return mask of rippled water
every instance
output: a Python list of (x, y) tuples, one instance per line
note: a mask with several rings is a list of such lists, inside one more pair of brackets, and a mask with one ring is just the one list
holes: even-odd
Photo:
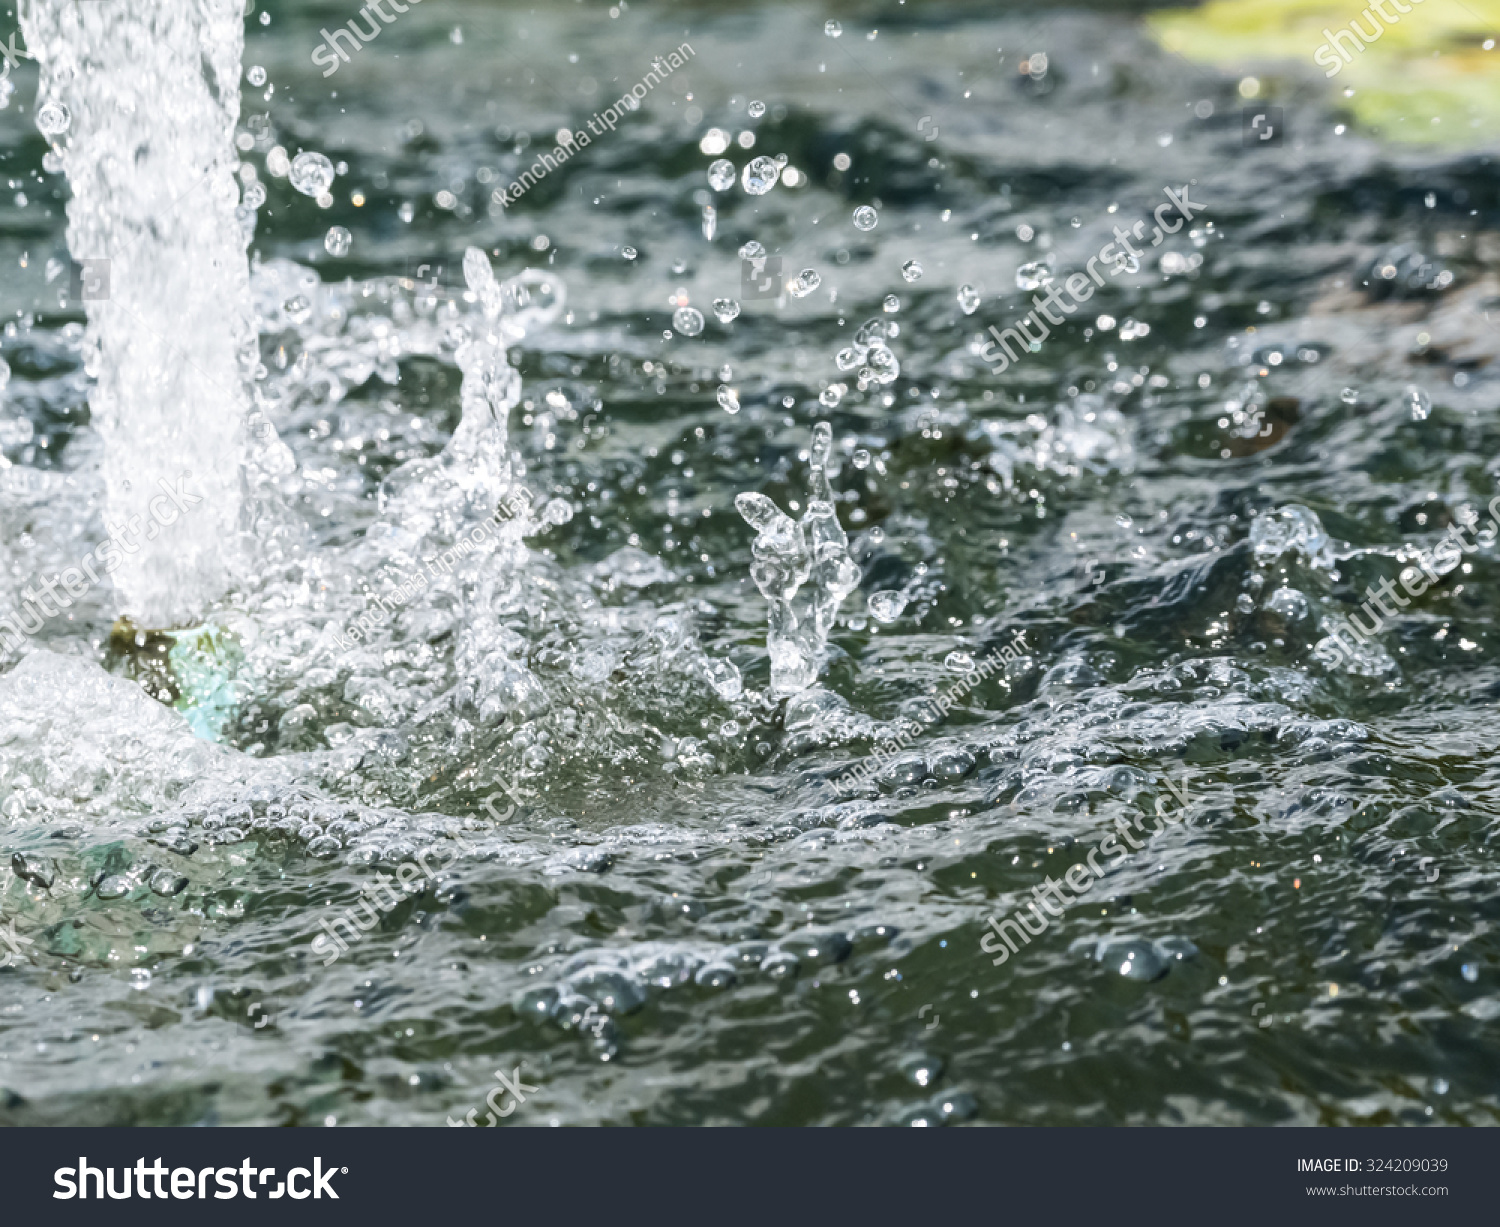
[[(1034, 15), (909, 4), (873, 15), (796, 5), (738, 9), (413, 7), (326, 79), (310, 56), (342, 11), (255, 10), (247, 19), (239, 129), (241, 204), (261, 190), (249, 283), (261, 348), (255, 399), (295, 460), (246, 480), (250, 568), (192, 629), (110, 637), (120, 598), (94, 587), (7, 658), (0, 708), (0, 1120), (13, 1123), (484, 1124), (498, 1067), (539, 1088), (504, 1123), (1492, 1123), (1496, 1114), (1493, 667), (1497, 556), (1481, 543), (1332, 667), (1313, 654), (1332, 627), (1500, 492), (1500, 279), (1493, 132), (1455, 149), (1381, 143), (1346, 115), (1309, 60), (1231, 72), (1165, 53), (1121, 6)], [(90, 414), (81, 305), (68, 288), (64, 175), (35, 123), (36, 66), (23, 62), (0, 118), (0, 209), (2, 618), (104, 539), (107, 446)], [(1140, 819), (1143, 845), (999, 967), (980, 940), (1114, 833)], [(1101, 260), (1098, 292), (998, 375), (993, 340), (1141, 219), (1142, 256)], [(687, 41), (693, 54), (635, 109), (504, 207), (491, 197)], [(1286, 144), (1244, 145), (1246, 97), (1285, 108)], [(1153, 211), (1186, 184), (1203, 211), (1152, 248)]]

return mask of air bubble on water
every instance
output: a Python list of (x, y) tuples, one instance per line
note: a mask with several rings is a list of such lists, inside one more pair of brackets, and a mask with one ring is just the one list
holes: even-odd
[(824, 31), (825, 35), (831, 38), (838, 38), (842, 33), (842, 27), (840, 22), (831, 19), (825, 22)]
[(870, 205), (862, 205), (853, 210), (853, 223), (856, 229), (865, 232), (873, 230), (878, 223), (878, 211)]
[(821, 283), (821, 276), (814, 269), (804, 269), (788, 284), (788, 289), (792, 296), (799, 298), (805, 297), (815, 291)]
[(1051, 271), (1046, 261), (1037, 261), (1024, 264), (1017, 268), (1015, 276), (1017, 287), (1025, 292), (1038, 289), (1052, 281)]
[(68, 108), (62, 104), (54, 101), (49, 101), (38, 108), (35, 118), (36, 127), (41, 133), (49, 138), (59, 136), (69, 129), (71, 118)]
[(733, 163), (727, 159), (720, 158), (710, 165), (707, 173), (710, 186), (716, 191), (727, 191), (733, 187), (736, 177), (736, 171)]
[(736, 665), (726, 660), (709, 660), (706, 665), (706, 671), (711, 685), (720, 698), (728, 702), (733, 702), (741, 697), (743, 690), (742, 674)]
[(922, 265), (914, 259), (906, 262), (902, 267), (902, 272), (904, 279), (908, 282), (914, 282), (918, 280), (922, 277), (924, 271)]
[(633, 261), (637, 258), (638, 254), (637, 250), (632, 246), (628, 245), (622, 248), (621, 254), (624, 259), (628, 261)]
[(1355, 404), (1358, 399), (1358, 393), (1354, 388), (1345, 386), (1340, 393), (1340, 399), (1343, 403), (1351, 405)]
[(689, 337), (697, 336), (704, 330), (705, 322), (703, 314), (695, 308), (686, 306), (677, 309), (673, 316), (673, 326), (677, 332)]
[(957, 290), (957, 300), (964, 315), (971, 315), (977, 310), (981, 303), (981, 298), (974, 286), (965, 283)]
[(773, 158), (760, 156), (748, 163), (743, 170), (741, 177), (743, 189), (750, 195), (764, 195), (774, 187), (780, 175), (780, 168)]
[(345, 257), (351, 249), (352, 237), (351, 233), (347, 228), (340, 226), (333, 226), (328, 231), (325, 237), (324, 244), (328, 253), (336, 257)]
[(899, 590), (883, 590), (870, 594), (867, 603), (871, 614), (877, 621), (887, 624), (895, 622), (901, 615), (908, 603), (906, 595)]
[(826, 408), (834, 408), (840, 403), (847, 390), (847, 386), (842, 383), (832, 383), (819, 394), (819, 403)]
[(327, 193), (335, 177), (334, 166), (330, 159), (320, 152), (304, 151), (291, 161), (290, 180), (293, 187), (300, 193), (315, 198)]
[(900, 301), (898, 296), (893, 294), (885, 297), (882, 304), (883, 310), (888, 313), (897, 313), (900, 309)]
[(731, 323), (740, 313), (741, 307), (737, 301), (727, 298), (720, 298), (713, 301), (713, 312), (720, 323)]
[(738, 249), (738, 257), (747, 260), (759, 258), (765, 255), (766, 251), (762, 244), (755, 240), (749, 240)]
[(1427, 392), (1415, 385), (1407, 385), (1403, 394), (1403, 403), (1408, 407), (1412, 419), (1416, 421), (1424, 421), (1429, 417), (1431, 410), (1431, 399)]
[(265, 85), (267, 78), (267, 74), (265, 68), (259, 65), (253, 65), (248, 69), (246, 74), (248, 82), (253, 86), (259, 87)]
[(737, 414), (740, 410), (740, 403), (736, 391), (725, 384), (721, 384), (717, 390), (717, 399), (720, 406), (723, 410), (731, 414)]
[(760, 118), (765, 114), (766, 108), (763, 101), (753, 100), (748, 104), (748, 113), (751, 118)]

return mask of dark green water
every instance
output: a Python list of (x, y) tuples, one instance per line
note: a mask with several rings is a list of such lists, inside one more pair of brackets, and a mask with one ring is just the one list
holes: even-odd
[[(1500, 200), (1493, 157), (1392, 148), (1346, 131), (1319, 84), (1291, 67), (1262, 86), (1291, 121), (1285, 145), (1245, 148), (1239, 82), (1157, 51), (1130, 10), (1018, 12), (894, 4), (875, 10), (451, 6), (428, 0), (325, 81), (308, 58), (338, 6), (249, 17), (245, 65), (264, 65), (275, 93), (244, 86), (244, 116), (270, 114), (246, 155), (270, 194), (251, 251), (318, 269), (312, 321), (287, 306), (297, 287), (261, 272), (262, 350), (297, 469), (282, 480), (260, 571), (214, 611), (231, 711), (215, 746), (125, 681), (133, 666), (108, 652), (108, 596), (40, 636), (42, 650), (0, 680), (0, 923), (27, 940), (0, 975), (0, 1123), (441, 1125), (482, 1106), (500, 1068), (539, 1088), (505, 1123), (1489, 1124), (1497, 1111), (1495, 830), (1498, 552), (1480, 548), (1382, 625), (1356, 672), (1313, 657), (1329, 625), (1500, 492)], [(510, 349), (524, 386), (509, 423), (533, 495), (572, 511), (491, 562), (461, 601), (419, 599), (352, 654), (328, 643), (401, 568), (380, 568), (379, 481), (403, 462), (437, 453), (459, 420), (452, 354), (381, 350), (389, 302), (342, 279), (438, 278), (434, 300), (461, 294), (467, 246), (490, 251), (498, 277), (543, 268), (567, 286), (566, 314)], [(77, 498), (0, 473), (6, 601), (99, 538), (77, 311), (59, 311), (41, 270), (64, 253), (62, 176), (44, 173), (28, 65), (0, 122), (0, 286), (6, 458), (76, 482)], [(863, 579), (843, 605), (817, 688), (787, 702), (767, 695), (766, 611), (734, 496), (750, 490), (805, 511), (813, 423), (832, 425), (831, 484)], [(1049, 258), (1056, 285), (1190, 181), (1203, 214), (1104, 287), (1005, 374), (991, 376), (977, 341), (1032, 309), (1016, 269)], [(1168, 781), (1188, 791), (1187, 821), (1161, 830), (999, 968), (979, 940), (1126, 821), (1178, 806)], [(620, 123), (501, 212), (489, 196), (686, 40), (695, 55)], [(435, 874), (326, 966), (309, 944), (374, 881), (431, 848)], [(787, 156), (799, 185), (710, 193), (701, 142), (710, 127), (755, 137), (722, 157)], [(897, 324), (898, 378), (861, 390), (834, 358), (874, 316)], [(747, 298), (736, 250), (750, 240), (822, 281), (807, 297)], [(266, 169), (273, 144), (347, 163), (324, 210)], [(929, 704), (1019, 630), (1028, 649), (929, 723)], [(851, 795), (833, 781), (912, 727), (900, 758)], [(893, 623), (871, 619), (866, 598), (896, 590), (908, 601)], [(682, 296), (708, 318), (701, 336), (672, 329)], [(353, 232), (347, 258), (323, 250), (331, 225)], [(1044, 77), (1016, 69), (1044, 50)]]

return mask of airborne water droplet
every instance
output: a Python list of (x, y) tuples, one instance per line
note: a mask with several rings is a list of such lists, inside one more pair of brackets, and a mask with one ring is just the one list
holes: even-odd
[(713, 301), (713, 308), (716, 318), (722, 323), (732, 322), (740, 314), (741, 308), (739, 303), (732, 299), (720, 298)]
[(58, 136), (68, 130), (71, 120), (70, 112), (67, 107), (60, 103), (49, 101), (41, 106), (37, 111), (35, 120), (38, 130), (48, 137)]
[(333, 182), (335, 175), (333, 164), (324, 154), (313, 151), (305, 151), (292, 160), (290, 171), (290, 182), (299, 193), (315, 198), (326, 193)]
[(690, 337), (699, 335), (703, 331), (705, 324), (704, 317), (700, 311), (695, 308), (686, 306), (677, 309), (673, 316), (673, 326), (677, 332)]
[(842, 33), (842, 27), (840, 22), (830, 19), (825, 24), (824, 29), (825, 35), (831, 38), (838, 38)]
[(762, 156), (754, 159), (744, 167), (741, 178), (743, 188), (749, 195), (764, 195), (774, 187), (780, 175), (780, 168), (773, 158)]
[(902, 267), (902, 272), (904, 279), (908, 282), (914, 282), (918, 280), (922, 277), (924, 271), (922, 265), (917, 261), (913, 259), (905, 263)]
[(821, 276), (814, 269), (804, 269), (797, 277), (790, 282), (788, 288), (793, 297), (803, 298), (815, 291), (821, 283)]
[(1415, 385), (1407, 385), (1403, 394), (1403, 403), (1409, 408), (1412, 420), (1423, 421), (1429, 417), (1431, 410), (1431, 400), (1429, 395), (1422, 389)]
[(867, 602), (871, 615), (879, 622), (888, 624), (897, 621), (907, 605), (907, 598), (902, 592), (895, 590), (883, 590), (870, 594)]
[(717, 391), (717, 399), (721, 408), (728, 413), (737, 414), (740, 410), (740, 405), (737, 394), (732, 388), (721, 384)]
[(722, 158), (713, 162), (708, 169), (708, 180), (711, 187), (716, 191), (726, 191), (733, 187), (736, 176), (735, 167), (731, 161)]
[(347, 228), (340, 226), (333, 226), (328, 231), (325, 237), (325, 249), (332, 255), (336, 257), (345, 257), (351, 248), (352, 238), (351, 232)]
[(853, 224), (860, 231), (867, 232), (874, 229), (878, 223), (878, 211), (869, 205), (862, 205), (855, 209), (853, 215)]
[(981, 303), (981, 297), (973, 285), (965, 284), (957, 290), (957, 300), (964, 315), (971, 315), (977, 310)]

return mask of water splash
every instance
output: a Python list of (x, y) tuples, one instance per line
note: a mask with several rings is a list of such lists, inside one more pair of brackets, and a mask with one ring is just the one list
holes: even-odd
[[(752, 578), (769, 604), (768, 650), (771, 658), (771, 691), (778, 696), (793, 695), (811, 686), (816, 680), (838, 607), (860, 582), (861, 571), (848, 552), (847, 537), (838, 521), (826, 469), (832, 448), (831, 426), (821, 421), (814, 426), (810, 458), (810, 500), (801, 522), (795, 522), (764, 495), (750, 491), (736, 496), (736, 509), (757, 533), (753, 546)], [(811, 590), (800, 603), (794, 603), (800, 589), (811, 579)]]
[[(26, 0), (19, 13), (26, 44), (41, 66), (37, 121), (72, 185), (67, 242), (76, 261), (88, 263), (86, 370), (94, 380), (90, 401), (93, 425), (103, 439), (106, 523), (123, 528), (122, 562), (113, 574), (121, 612), (146, 626), (167, 627), (193, 619), (229, 586), (247, 556), (241, 522), (249, 449), (250, 380), (257, 363), (245, 250), (255, 214), (240, 205), (232, 140), (238, 115), (243, 11), (241, 0), (203, 0), (191, 5), (76, 4), (71, 0)], [(133, 525), (151, 525), (150, 504), (186, 471), (189, 490), (203, 500), (149, 541)]]

